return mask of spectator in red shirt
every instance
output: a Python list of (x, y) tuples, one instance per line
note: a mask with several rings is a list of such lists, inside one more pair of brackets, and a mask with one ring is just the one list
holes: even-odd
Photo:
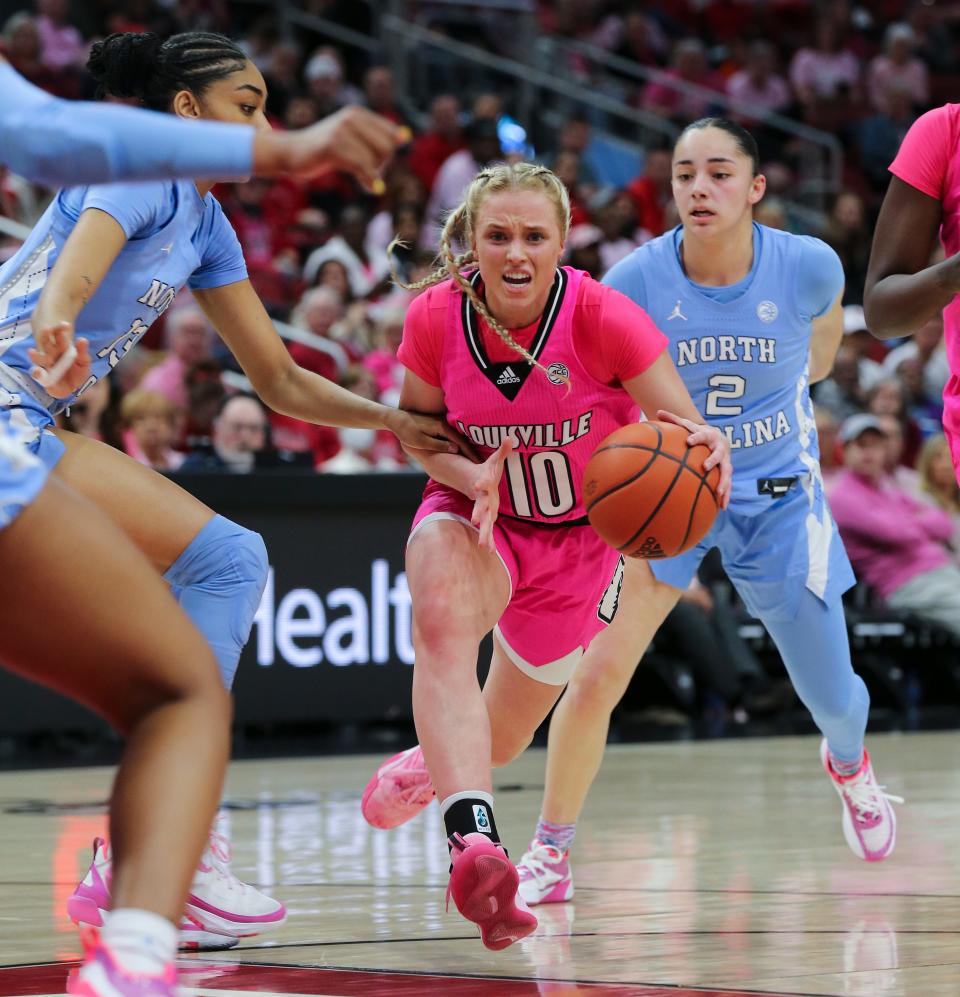
[(451, 94), (439, 94), (433, 100), (430, 107), (430, 128), (413, 140), (408, 159), (408, 166), (423, 184), (427, 191), (431, 189), (437, 174), (444, 161), (452, 154), (464, 148), (466, 144), (460, 120), (461, 107), (458, 98)]
[(671, 181), (672, 175), (672, 155), (670, 150), (665, 148), (654, 148), (647, 151), (644, 164), (644, 173), (632, 181), (626, 186), (626, 192), (634, 203), (638, 227), (645, 230), (653, 237), (661, 235), (665, 229), (665, 211), (672, 197)]
[(646, 110), (683, 123), (700, 118), (709, 113), (714, 102), (707, 98), (690, 95), (669, 85), (671, 80), (691, 83), (710, 90), (722, 91), (722, 83), (710, 67), (705, 47), (698, 39), (687, 38), (679, 41), (674, 50), (671, 66), (665, 73), (666, 80), (650, 82), (643, 90), (642, 105)]
[(397, 106), (393, 75), (390, 69), (385, 66), (373, 66), (366, 71), (363, 80), (363, 88), (366, 104), (373, 111), (400, 125), (407, 124), (406, 118)]

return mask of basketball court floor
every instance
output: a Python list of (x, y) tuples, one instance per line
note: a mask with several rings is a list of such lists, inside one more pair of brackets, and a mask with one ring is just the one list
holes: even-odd
[[(839, 799), (819, 767), (815, 738), (758, 739), (612, 747), (592, 793), (575, 848), (576, 894), (572, 903), (540, 908), (537, 934), (499, 954), (485, 951), (470, 924), (444, 909), (447, 861), (437, 805), (392, 833), (370, 829), (359, 815), (360, 792), (377, 759), (368, 756), (234, 763), (226, 788), (237, 874), (287, 901), (291, 917), (281, 930), (226, 952), (182, 961), (182, 981), (191, 993), (225, 997), (273, 994), (516, 997), (681, 997), (743, 994), (932, 997), (960, 994), (960, 734), (875, 735), (869, 740), (880, 781), (903, 797), (897, 850), (887, 862), (869, 866), (850, 854), (841, 836)], [(63, 911), (66, 898), (89, 862), (91, 840), (103, 831), (110, 770), (101, 768), (0, 773), (0, 995), (63, 994), (65, 975), (80, 951), (77, 938)], [(497, 822), (514, 857), (521, 855), (537, 815), (543, 778), (544, 752), (531, 751), (497, 777)]]

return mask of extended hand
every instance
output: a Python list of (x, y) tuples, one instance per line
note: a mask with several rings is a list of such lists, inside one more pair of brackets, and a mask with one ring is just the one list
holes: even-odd
[(709, 471), (716, 467), (720, 468), (720, 480), (717, 491), (720, 508), (725, 509), (729, 507), (732, 470), (728, 439), (718, 428), (705, 424), (698, 424), (661, 409), (656, 415), (659, 420), (680, 426), (691, 432), (686, 441), (688, 446), (705, 445), (712, 451), (703, 464), (704, 471)]
[(474, 494), (475, 502), (471, 522), (479, 529), (479, 545), (492, 552), (496, 552), (492, 531), (496, 521), (499, 509), (499, 487), (505, 461), (513, 450), (513, 440), (508, 436), (500, 446), (478, 469), (474, 484)]
[(342, 170), (353, 174), (364, 187), (376, 194), (383, 193), (382, 170), (397, 148), (410, 140), (410, 131), (365, 108), (359, 107), (347, 107), (299, 132), (273, 136), (276, 140), (289, 142), (287, 161), (289, 171), (295, 175), (305, 177), (332, 170)]
[(35, 366), (31, 370), (31, 376), (53, 397), (62, 398), (70, 396), (86, 383), (90, 375), (92, 362), (86, 337), (73, 340), (73, 325), (65, 320), (55, 324), (34, 330), (35, 348), (28, 349), (28, 356)]

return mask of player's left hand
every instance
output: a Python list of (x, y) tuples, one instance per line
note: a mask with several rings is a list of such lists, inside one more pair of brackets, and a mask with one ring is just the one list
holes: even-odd
[(720, 509), (725, 509), (729, 506), (732, 475), (732, 467), (728, 438), (716, 427), (705, 424), (698, 424), (688, 419), (683, 418), (665, 410), (658, 410), (656, 419), (683, 427), (690, 432), (686, 442), (689, 446), (704, 445), (712, 451), (703, 464), (704, 471), (709, 471), (716, 467), (720, 468), (720, 479), (717, 491)]
[(81, 337), (74, 341), (72, 323), (63, 321), (34, 330), (35, 348), (28, 349), (28, 357), (34, 365), (30, 374), (51, 396), (58, 398), (69, 397), (85, 384), (90, 377), (92, 361), (89, 352), (88, 339)]
[(474, 495), (475, 501), (471, 521), (479, 531), (479, 545), (493, 553), (496, 551), (492, 533), (499, 510), (499, 487), (505, 461), (513, 450), (513, 441), (511, 437), (507, 437), (482, 465), (478, 467), (474, 485)]
[(297, 176), (306, 177), (330, 170), (342, 170), (353, 174), (366, 189), (378, 197), (385, 192), (382, 171), (397, 148), (409, 142), (412, 136), (408, 128), (400, 126), (366, 108), (351, 105), (298, 132), (284, 133), (282, 139), (289, 144), (288, 171)]

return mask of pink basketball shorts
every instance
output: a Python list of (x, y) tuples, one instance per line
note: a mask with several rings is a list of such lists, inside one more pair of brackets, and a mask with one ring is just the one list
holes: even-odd
[[(551, 528), (500, 517), (494, 528), (495, 549), (511, 581), (510, 600), (494, 632), (512, 662), (529, 676), (548, 684), (565, 685), (579, 660), (595, 635), (614, 618), (622, 577), (621, 555), (602, 541), (589, 525)], [(474, 503), (453, 489), (437, 488), (424, 497), (415, 517), (410, 538), (429, 521), (451, 518), (469, 525)]]

